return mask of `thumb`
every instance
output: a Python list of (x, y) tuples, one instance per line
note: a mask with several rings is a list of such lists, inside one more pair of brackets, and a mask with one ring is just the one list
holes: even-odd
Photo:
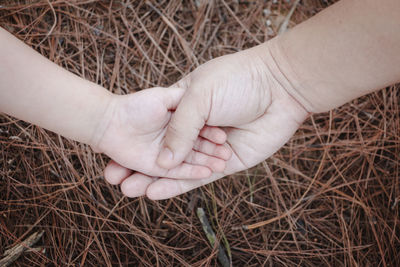
[(193, 90), (188, 89), (182, 98), (176, 110), (173, 114), (167, 129), (164, 141), (164, 146), (159, 155), (157, 161), (158, 165), (163, 168), (170, 169), (175, 167), (182, 163), (193, 147), (201, 129), (204, 127), (209, 111), (210, 102), (206, 96), (202, 95), (203, 91), (197, 91), (195, 94)]

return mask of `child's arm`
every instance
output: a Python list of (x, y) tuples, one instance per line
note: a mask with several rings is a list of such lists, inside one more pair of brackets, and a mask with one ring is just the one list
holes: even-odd
[(6, 31), (0, 27), (0, 111), (40, 126), (72, 139), (92, 145), (98, 140), (97, 132), (101, 132), (101, 121), (113, 95), (102, 87), (81, 78), (63, 69), (39, 54)]
[[(220, 144), (225, 143), (226, 135), (222, 130), (215, 127), (205, 127), (196, 139), (200, 145), (188, 155), (184, 163), (173, 169), (163, 169), (156, 165), (155, 161), (161, 147), (166, 127), (173, 111), (183, 95), (183, 89), (175, 88), (168, 89), (156, 88), (129, 95), (120, 96), (112, 94), (104, 88), (70, 73), (40, 55), (7, 32), (0, 28), (0, 111), (35, 124), (69, 138), (91, 145), (96, 151), (105, 153), (124, 167), (154, 176), (160, 176), (172, 178), (202, 178), (209, 177), (212, 171), (222, 172), (225, 166), (225, 162), (230, 156), (230, 152)], [(114, 174), (111, 163), (108, 174), (108, 180), (112, 182)], [(130, 175), (132, 171), (127, 171), (122, 174)]]

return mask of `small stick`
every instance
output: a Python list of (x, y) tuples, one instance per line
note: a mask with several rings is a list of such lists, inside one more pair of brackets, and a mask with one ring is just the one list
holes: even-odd
[(300, 1), (301, 0), (296, 0), (291, 8), (289, 12), (282, 23), (281, 24), (278, 30), (278, 35), (282, 34), (282, 33), (286, 32), (287, 29), (289, 24), (290, 19), (294, 12), (296, 8)]
[(36, 232), (31, 235), (24, 241), (5, 251), (4, 254), (4, 258), (0, 260), (0, 266), (8, 266), (11, 264), (21, 256), (21, 254), (30, 248), (36, 243), (37, 243), (44, 233), (44, 231), (40, 231), (42, 232)]
[(301, 206), (297, 206), (296, 207), (297, 203), (294, 207), (278, 216), (267, 220), (252, 224), (248, 225), (243, 225), (239, 227), (232, 227), (232, 230), (237, 230), (241, 229), (246, 230), (250, 230), (258, 228), (272, 223), (276, 221), (278, 221), (290, 215), (295, 212), (301, 208)]
[[(197, 208), (197, 215), (202, 225), (203, 230), (205, 233), (209, 242), (213, 248), (216, 242), (216, 236), (207, 218), (203, 209), (204, 208)], [(230, 261), (225, 253), (224, 248), (220, 245), (218, 245), (218, 257), (217, 255), (218, 260), (221, 264), (224, 267), (230, 267), (231, 265)]]

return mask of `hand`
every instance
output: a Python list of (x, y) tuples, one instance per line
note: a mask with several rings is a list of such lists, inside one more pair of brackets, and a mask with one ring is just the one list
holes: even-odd
[[(183, 160), (193, 147), (198, 147), (198, 137), (199, 131), (204, 125), (215, 126), (222, 126), (227, 134), (227, 145), (234, 155), (228, 160), (224, 173), (214, 174), (206, 179), (188, 180), (156, 179), (140, 174), (136, 174), (129, 177), (122, 175), (114, 181), (122, 182), (123, 192), (130, 197), (139, 196), (145, 192), (150, 199), (163, 199), (178, 195), (232, 173), (250, 168), (269, 157), (288, 141), (306, 117), (308, 113), (298, 101), (292, 97), (282, 85), (287, 83), (281, 80), (277, 74), (271, 71), (271, 67), (277, 69), (269, 52), (268, 48), (265, 44), (260, 46), (234, 54), (221, 57), (210, 61), (201, 66), (180, 81), (175, 85), (187, 89), (169, 124), (165, 139), (165, 146), (167, 150), (162, 153), (158, 159), (158, 163), (165, 168), (170, 168), (175, 166)], [(119, 167), (121, 171), (125, 168)]]
[(171, 117), (172, 110), (174, 110), (182, 97), (184, 90), (179, 88), (153, 88), (129, 95), (119, 96), (114, 96), (104, 117), (102, 134), (94, 148), (97, 151), (105, 153), (113, 159), (108, 165), (105, 171), (105, 177), (110, 183), (115, 184), (117, 179), (121, 174), (119, 166), (123, 166), (128, 169), (122, 169), (123, 176), (129, 174), (134, 170), (153, 176), (185, 179), (190, 178), (205, 178), (210, 176), (212, 171), (221, 173), (225, 167), (225, 162), (230, 156), (230, 151), (222, 145), (226, 139), (225, 132), (215, 127), (203, 127), (199, 134), (205, 147), (191, 149), (184, 161), (175, 167), (170, 169), (161, 168), (156, 163), (156, 159), (161, 150), (166, 128)]

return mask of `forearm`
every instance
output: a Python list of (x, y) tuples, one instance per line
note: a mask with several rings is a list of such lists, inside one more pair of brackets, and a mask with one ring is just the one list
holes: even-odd
[(93, 142), (104, 114), (112, 95), (104, 88), (85, 80), (63, 69), (45, 58), (0, 27), (0, 111), (50, 130), (69, 138), (89, 144)]
[(400, 1), (396, 0), (377, 1), (373, 0), (342, 0), (284, 34), (268, 42), (270, 52), (283, 77), (289, 85), (288, 91), (311, 112), (322, 112), (341, 105), (355, 98), (400, 81)]

